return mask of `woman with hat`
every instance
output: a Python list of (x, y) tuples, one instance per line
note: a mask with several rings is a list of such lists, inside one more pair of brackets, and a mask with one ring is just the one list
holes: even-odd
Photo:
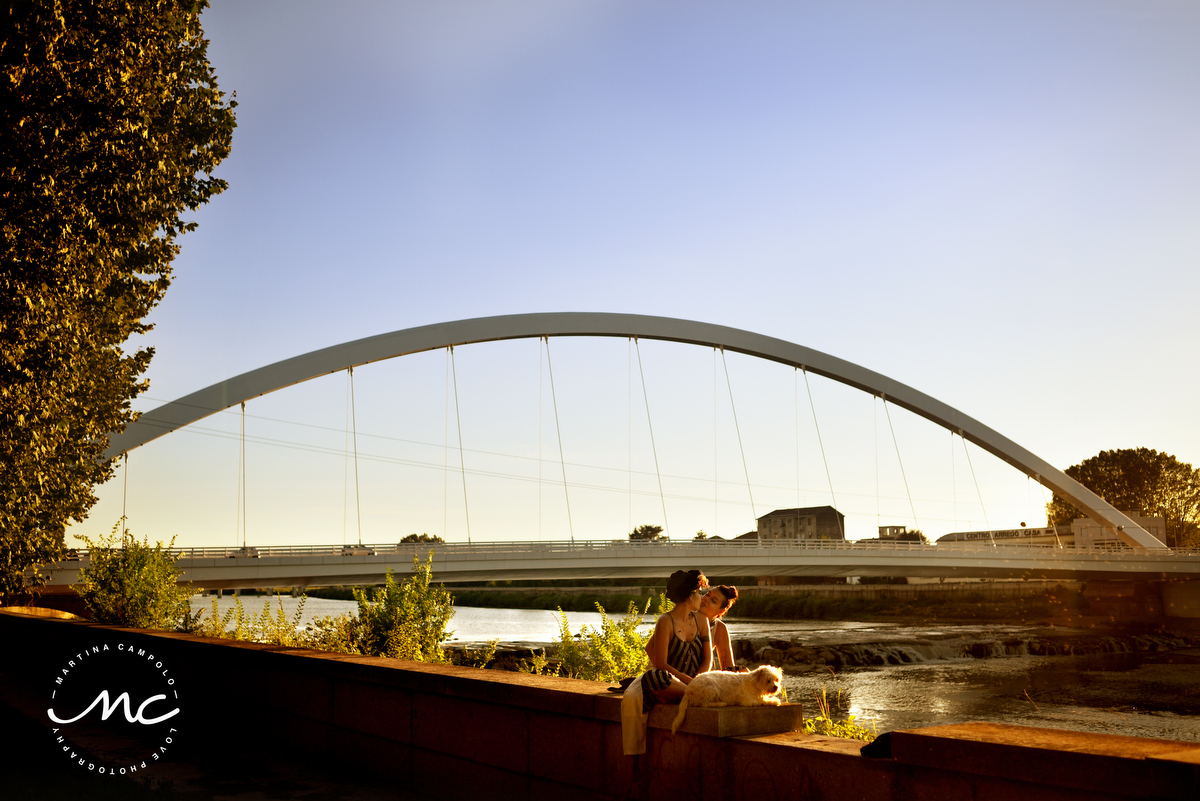
[(656, 703), (679, 701), (693, 677), (711, 669), (713, 655), (708, 618), (699, 614), (702, 589), (709, 585), (706, 578), (700, 570), (680, 571), (671, 574), (667, 584), (667, 597), (675, 603), (674, 607), (658, 619), (648, 649), (651, 667), (626, 688), (622, 702), (623, 741), (625, 755), (644, 754), (646, 725), (649, 712)]

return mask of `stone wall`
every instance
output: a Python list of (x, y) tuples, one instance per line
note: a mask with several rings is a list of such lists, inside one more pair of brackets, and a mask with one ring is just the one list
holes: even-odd
[(92, 643), (109, 642), (147, 648), (172, 666), (181, 688), (181, 748), (198, 749), (236, 733), (243, 749), (281, 749), (377, 774), (409, 790), (439, 798), (538, 799), (704, 799), (714, 801), (772, 801), (776, 799), (1043, 799), (1200, 798), (1200, 744), (978, 724), (941, 727), (893, 733), (890, 755), (872, 759), (859, 755), (859, 743), (792, 732), (749, 736), (716, 736), (723, 723), (759, 710), (692, 710), (678, 736), (668, 732), (675, 708), (657, 708), (652, 715), (646, 755), (638, 763), (620, 753), (619, 698), (603, 684), (325, 653), (104, 626), (2, 612), (0, 630), (9, 657), (4, 661), (6, 702), (37, 718), (40, 695), (63, 656)]

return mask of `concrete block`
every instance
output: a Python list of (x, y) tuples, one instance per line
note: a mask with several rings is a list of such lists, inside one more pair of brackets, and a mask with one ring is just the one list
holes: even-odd
[[(271, 733), (265, 741), (265, 748), (283, 753), (328, 753), (335, 729), (326, 722), (318, 721), (288, 712), (285, 707), (271, 710), (271, 716), (260, 723), (270, 726)], [(248, 747), (253, 748), (253, 743), (247, 743)]]
[(697, 799), (702, 797), (702, 774), (700, 739), (689, 735), (671, 735), (669, 729), (652, 729), (647, 733), (646, 752), (641, 758), (641, 785), (646, 794), (642, 797), (653, 799)]
[(524, 775), (528, 769), (528, 712), (514, 707), (445, 696), (414, 693), (412, 697), (412, 746), (471, 760)]
[(333, 687), (333, 723), (341, 729), (358, 732), (398, 743), (409, 744), (411, 731), (411, 695), (407, 691), (371, 683), (348, 681), (339, 681)]
[[(787, 704), (779, 707), (689, 707), (678, 731), (715, 737), (753, 736), (803, 730), (802, 704)], [(669, 729), (678, 712), (678, 705), (659, 705), (652, 712), (649, 719), (649, 726)]]
[(603, 721), (599, 745), (602, 752), (602, 763), (605, 767), (598, 789), (615, 798), (626, 798), (631, 784), (634, 780), (634, 758), (624, 756), (621, 728), (619, 724)]
[(592, 788), (601, 787), (607, 768), (604, 750), (596, 747), (603, 737), (603, 723), (588, 719), (530, 710), (528, 717), (529, 723), (529, 771), (531, 775), (552, 781)]
[(494, 767), (477, 760), (443, 753), (412, 749), (411, 792), (418, 797), (468, 801), (479, 801), (483, 799), (525, 799), (528, 795), (528, 777), (522, 773), (515, 773)]
[(1200, 745), (1194, 744), (1193, 748), (1159, 756), (1148, 757), (1146, 761), (1151, 771), (1151, 791), (1155, 796), (1174, 799), (1194, 799), (1200, 796)]
[(497, 671), (483, 671), (473, 668), (455, 668), (455, 674), (445, 676), (446, 694), (535, 709), (555, 711), (561, 714), (591, 717), (594, 707), (593, 694), (607, 693), (608, 684), (599, 682), (583, 682), (576, 680)]
[(573, 801), (613, 801), (614, 797), (612, 794), (586, 786), (582, 786), (574, 784), (565, 784), (532, 776), (528, 779), (526, 795), (519, 797), (524, 801), (562, 801), (567, 798)]
[(290, 671), (278, 662), (261, 674), (265, 689), (265, 704), (275, 709), (286, 710), (295, 715), (328, 724), (333, 722), (332, 705), (333, 699), (332, 678)]
[(406, 786), (412, 771), (412, 749), (406, 744), (353, 731), (335, 730), (329, 742), (329, 756), (341, 764), (348, 765), (371, 773), (398, 786)]
[[(1171, 757), (1198, 750), (1192, 743), (976, 722), (896, 732), (892, 734), (892, 756), (902, 764), (955, 771), (1094, 793), (1143, 798), (1155, 782), (1155, 767), (1159, 769), (1159, 780), (1171, 783), (1166, 765), (1181, 766), (1181, 762), (1171, 762)], [(1200, 787), (1193, 785), (1182, 797), (1195, 798), (1200, 792)]]

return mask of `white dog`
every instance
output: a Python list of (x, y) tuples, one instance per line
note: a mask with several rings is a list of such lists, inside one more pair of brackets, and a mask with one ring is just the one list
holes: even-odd
[(688, 706), (707, 707), (781, 705), (781, 700), (776, 696), (782, 688), (782, 672), (776, 667), (765, 665), (747, 673), (736, 673), (720, 671), (707, 672), (695, 677), (687, 687), (671, 730), (674, 735), (684, 719)]

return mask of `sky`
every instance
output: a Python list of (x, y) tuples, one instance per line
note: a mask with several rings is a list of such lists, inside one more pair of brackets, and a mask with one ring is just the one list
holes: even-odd
[[(217, 170), (230, 188), (193, 215), (199, 230), (181, 237), (173, 284), (135, 345), (155, 348), (143, 410), (278, 360), (355, 339), (438, 322), (516, 313), (579, 311), (649, 314), (721, 324), (791, 341), (875, 370), (957, 408), (1062, 469), (1107, 449), (1149, 447), (1200, 465), (1200, 320), (1200, 92), (1200, 5), (1187, 0), (775, 3), (448, 0), (436, 3), (215, 0), (201, 18), (220, 87), (238, 100), (232, 155)], [(104, 535), (124, 514), (134, 535), (195, 547), (394, 541), (417, 532), (471, 542), (621, 538), (637, 524), (665, 525), (672, 539), (742, 534), (772, 508), (835, 504), (851, 538), (874, 537), (877, 525), (909, 525), (933, 537), (959, 530), (1043, 525), (1047, 493), (1016, 470), (923, 419), (829, 380), (734, 354), (651, 341), (551, 339), (473, 345), (366, 365), (259, 398), (134, 450), (69, 537)]]

